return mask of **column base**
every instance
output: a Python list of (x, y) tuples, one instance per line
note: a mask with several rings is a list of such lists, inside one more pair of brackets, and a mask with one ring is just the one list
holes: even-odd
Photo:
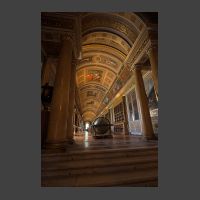
[(45, 148), (46, 150), (61, 151), (65, 151), (66, 150), (67, 142), (68, 141), (52, 141), (54, 142), (47, 141), (46, 146), (45, 144)]
[(142, 139), (145, 141), (154, 140), (158, 140), (158, 138), (154, 135), (150, 135), (152, 136), (142, 136)]
[(71, 139), (72, 138), (66, 140), (66, 144), (73, 145), (71, 144), (75, 144), (75, 140), (73, 138)]

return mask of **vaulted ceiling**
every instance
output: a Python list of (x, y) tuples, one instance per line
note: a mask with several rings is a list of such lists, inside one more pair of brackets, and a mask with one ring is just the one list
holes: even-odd
[(123, 71), (123, 63), (144, 25), (144, 24), (136, 14), (132, 13), (84, 13), (82, 16), (82, 57), (77, 68), (77, 73), (76, 77), (83, 117), (87, 121), (92, 121), (99, 112), (114, 96), (130, 77), (130, 72), (126, 70)]
[[(76, 76), (76, 83), (77, 89), (76, 93), (79, 97), (80, 107), (84, 121), (93, 121), (94, 119), (100, 112), (115, 96), (124, 85), (125, 85), (132, 75), (130, 72), (130, 68), (123, 63), (125, 61), (139, 35), (150, 21), (156, 21), (157, 17), (152, 13), (135, 13), (131, 12), (127, 13), (95, 13), (91, 12), (77, 13), (50, 13), (42, 13), (41, 26), (42, 24), (42, 50), (51, 57), (55, 59), (55, 64), (58, 57), (61, 46), (60, 39), (67, 32), (73, 32), (76, 27), (80, 27), (80, 34), (77, 38), (81, 41), (81, 58), (78, 62)], [(74, 18), (75, 14), (80, 19), (80, 23)]]

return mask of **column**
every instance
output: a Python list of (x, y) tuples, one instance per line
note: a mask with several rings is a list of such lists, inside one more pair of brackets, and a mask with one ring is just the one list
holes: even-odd
[(140, 116), (141, 129), (143, 136), (143, 138), (148, 140), (153, 139), (155, 139), (155, 136), (153, 130), (150, 114), (148, 105), (148, 101), (143, 80), (140, 66), (136, 65), (135, 66), (135, 85), (136, 93), (138, 108)]
[(75, 130), (76, 126), (75, 121), (76, 109), (74, 108), (73, 118), (72, 122), (73, 120), (73, 135), (75, 135)]
[(110, 123), (112, 123), (112, 117), (111, 108), (109, 108), (108, 111), (110, 117), (109, 121), (110, 119)]
[(78, 122), (77, 117), (78, 119), (77, 112), (76, 110), (75, 117), (75, 133), (79, 132), (78, 131), (77, 126), (78, 128)]
[(50, 69), (51, 71), (50, 66), (51, 60), (52, 59), (48, 58), (44, 61), (42, 68), (41, 79), (41, 84), (42, 86), (46, 84), (47, 83), (49, 83)]
[(59, 61), (57, 68), (52, 101), (52, 105), (49, 124), (47, 140), (47, 148), (55, 148), (59, 147), (60, 148), (64, 148), (66, 144), (67, 122), (68, 110), (69, 100), (70, 80), (71, 74), (72, 52), (72, 42), (70, 38), (65, 38), (63, 41), (62, 47), (60, 52)]
[(126, 101), (126, 97), (124, 96), (122, 96), (123, 107), (124, 113), (124, 127), (125, 135), (129, 135), (128, 126), (128, 119), (127, 112)]
[(75, 90), (76, 80), (75, 82), (76, 78), (76, 61), (77, 60), (73, 59), (72, 64), (71, 76), (70, 83), (70, 87), (69, 104), (68, 113), (67, 126), (68, 124), (67, 133), (67, 138), (66, 138), (68, 143), (71, 144), (75, 143), (74, 142), (73, 135), (74, 137), (73, 126), (73, 117), (74, 111), (75, 95)]
[(151, 64), (152, 78), (154, 83), (154, 87), (156, 95), (157, 101), (158, 99), (158, 48), (157, 44), (150, 44), (152, 45), (148, 48), (147, 53), (149, 57), (150, 63)]

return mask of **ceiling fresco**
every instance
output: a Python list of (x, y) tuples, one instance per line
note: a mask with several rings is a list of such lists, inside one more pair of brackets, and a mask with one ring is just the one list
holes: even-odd
[(84, 120), (93, 121), (96, 115), (110, 102), (131, 76), (130, 70), (124, 67), (123, 63), (127, 56), (144, 25), (134, 13), (82, 13), (82, 58), (77, 67), (77, 72), (76, 76), (77, 86), (79, 90), (79, 94)]
[[(78, 27), (81, 27), (80, 35), (76, 37), (81, 43), (81, 56), (77, 64), (76, 77), (76, 94), (78, 95), (79, 99), (80, 108), (82, 116), (85, 121), (93, 121), (100, 112), (116, 95), (131, 77), (130, 68), (125, 61), (126, 60), (145, 25), (137, 13), (130, 12), (124, 13), (120, 12), (102, 13), (87, 12), (83, 13), (64, 13), (60, 12), (50, 13), (46, 12), (41, 14), (42, 21), (41, 25), (42, 29), (41, 39), (42, 37), (42, 47), (45, 51), (47, 55), (54, 58), (58, 58), (61, 45), (61, 39), (63, 35), (73, 33), (74, 29)], [(75, 20), (75, 14), (80, 20), (80, 25), (78, 20)]]

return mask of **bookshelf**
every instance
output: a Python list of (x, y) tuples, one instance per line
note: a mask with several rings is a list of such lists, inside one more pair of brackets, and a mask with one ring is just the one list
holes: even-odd
[(124, 115), (123, 104), (122, 102), (120, 103), (116, 106), (114, 108), (114, 117), (115, 121), (114, 126), (114, 133), (119, 134), (119, 133), (123, 133), (124, 131)]

